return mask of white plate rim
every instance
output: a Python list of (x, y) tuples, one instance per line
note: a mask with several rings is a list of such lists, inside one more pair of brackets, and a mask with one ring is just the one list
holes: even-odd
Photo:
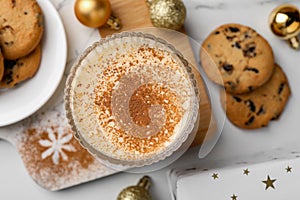
[[(45, 26), (45, 30), (43, 38), (43, 46), (52, 45), (51, 42), (55, 42), (59, 47), (59, 52), (56, 52), (55, 55), (46, 55), (47, 52), (42, 47), (42, 58), (40, 67), (35, 76), (21, 84), (16, 88), (7, 90), (2, 92), (0, 89), (0, 105), (3, 101), (1, 103), (1, 96), (5, 96), (7, 92), (11, 96), (16, 96), (13, 95), (21, 92), (14, 92), (23, 90), (22, 86), (24, 86), (23, 94), (26, 95), (27, 94), (25, 90), (29, 90), (30, 83), (32, 84), (39, 74), (40, 68), (45, 68), (53, 70), (49, 72), (55, 73), (51, 80), (46, 80), (41, 83), (40, 89), (44, 89), (35, 92), (40, 94), (36, 96), (38, 102), (29, 106), (26, 102), (22, 102), (22, 97), (24, 98), (26, 96), (20, 96), (14, 97), (20, 99), (20, 104), (16, 105), (16, 107), (12, 108), (12, 112), (1, 112), (0, 108), (0, 127), (6, 126), (20, 121), (28, 117), (34, 113), (38, 110), (49, 100), (56, 90), (62, 79), (64, 72), (67, 59), (67, 44), (66, 33), (63, 24), (59, 15), (56, 9), (53, 5), (49, 0), (37, 0), (44, 14)], [(54, 30), (60, 36), (55, 38), (51, 38), (48, 34), (52, 32), (52, 34)], [(60, 64), (53, 66), (48, 61), (52, 61), (53, 58), (53, 62), (57, 62)], [(51, 23), (55, 23), (55, 27), (50, 27)], [(47, 39), (44, 37), (47, 36)], [(5, 107), (5, 101), (4, 104)], [(3, 110), (3, 104), (2, 107)]]

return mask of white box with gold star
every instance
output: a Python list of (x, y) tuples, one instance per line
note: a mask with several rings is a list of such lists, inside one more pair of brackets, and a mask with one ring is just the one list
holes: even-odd
[(228, 167), (220, 169), (192, 169), (184, 171), (172, 171), (171, 175), (175, 188), (174, 199), (183, 200), (199, 199), (210, 200), (247, 200), (260, 199), (273, 200), (294, 199), (300, 195), (299, 185), (300, 169), (300, 158), (294, 158), (296, 159), (288, 160), (273, 161), (250, 165), (242, 164), (233, 168), (232, 167)]

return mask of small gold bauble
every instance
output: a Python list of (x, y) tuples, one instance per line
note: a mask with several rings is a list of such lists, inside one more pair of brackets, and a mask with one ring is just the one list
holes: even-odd
[(107, 21), (111, 14), (111, 6), (109, 0), (76, 0), (74, 8), (76, 16), (81, 23), (87, 26), (96, 28), (97, 27), (103, 26)]
[(149, 188), (151, 184), (150, 179), (148, 176), (144, 176), (138, 183), (136, 186), (131, 186), (124, 189), (120, 192), (117, 198), (117, 200), (151, 200), (151, 197), (148, 191)]
[(287, 40), (288, 40), (292, 48), (297, 49), (299, 49), (299, 41), (297, 36), (300, 32), (300, 13), (297, 7), (294, 6), (289, 4), (284, 4), (280, 6), (279, 6), (272, 11), (269, 17), (269, 24), (272, 31), (275, 35), (282, 39)]
[(182, 1), (183, 0), (146, 0), (148, 5), (151, 7), (149, 7), (150, 13), (150, 18), (152, 23), (155, 27), (166, 28), (175, 30), (179, 30), (182, 26), (184, 23), (186, 16), (186, 9)]
[(74, 7), (75, 14), (78, 20), (83, 24), (90, 27), (97, 28), (102, 26), (105, 25), (113, 29), (118, 30), (120, 29), (120, 23), (119, 19), (115, 18), (116, 17), (111, 16), (111, 6), (109, 0), (76, 0)]

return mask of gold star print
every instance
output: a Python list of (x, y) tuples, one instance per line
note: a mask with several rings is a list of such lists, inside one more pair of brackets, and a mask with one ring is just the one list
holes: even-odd
[(251, 172), (247, 169), (244, 169), (243, 172), (243, 174), (247, 175)]
[(270, 187), (273, 187), (271, 188), (275, 189), (274, 185), (274, 181), (275, 183), (276, 179), (271, 179), (269, 175), (268, 174), (267, 180), (263, 181), (262, 182), (266, 184), (266, 186), (265, 190), (266, 190)]
[(214, 178), (212, 179), (218, 179), (219, 178), (217, 173), (213, 173), (212, 177)]
[(237, 197), (234, 193), (231, 197), (232, 200), (237, 200), (237, 199), (238, 195)]
[(287, 166), (286, 171), (287, 173), (292, 172), (292, 168), (289, 166)]

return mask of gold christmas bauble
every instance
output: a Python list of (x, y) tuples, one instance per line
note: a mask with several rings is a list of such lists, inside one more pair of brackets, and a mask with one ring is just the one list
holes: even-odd
[(135, 186), (131, 186), (121, 191), (121, 193), (119, 195), (117, 200), (151, 200), (151, 198), (148, 192), (145, 190), (139, 187)]
[(186, 16), (186, 9), (182, 1), (183, 0), (147, 0), (147, 2), (149, 6), (150, 14), (150, 18), (152, 23), (155, 27), (166, 28), (175, 30), (179, 30), (182, 26), (185, 20)]
[(109, 0), (76, 0), (74, 7), (75, 14), (78, 20), (83, 24), (87, 26), (95, 28), (103, 26), (108, 20), (111, 14), (111, 6)]
[(150, 184), (150, 179), (148, 176), (144, 176), (138, 183), (136, 186), (130, 186), (122, 190), (119, 194), (117, 198), (117, 200), (151, 200), (151, 197), (148, 191), (149, 188), (151, 183)]
[(300, 31), (300, 13), (298, 8), (292, 5), (288, 4), (283, 4), (274, 9), (271, 13), (269, 17), (269, 21), (270, 27), (273, 33), (280, 38), (286, 40), (288, 40), (292, 48), (297, 49), (299, 49), (299, 41), (297, 37)]

